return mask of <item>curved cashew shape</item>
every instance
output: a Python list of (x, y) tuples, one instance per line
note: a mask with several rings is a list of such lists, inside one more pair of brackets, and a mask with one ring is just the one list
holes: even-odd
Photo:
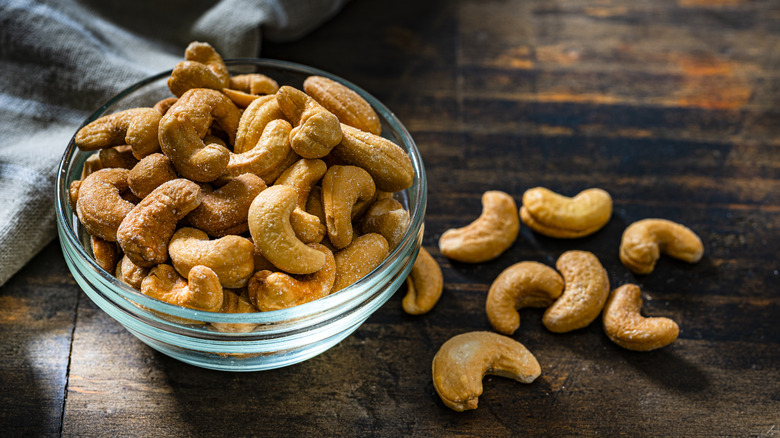
[(336, 263), (332, 252), (321, 244), (311, 243), (308, 247), (324, 255), (325, 262), (322, 268), (316, 272), (310, 274), (294, 277), (284, 273), (264, 270), (256, 272), (250, 280), (248, 288), (250, 300), (261, 311), (277, 310), (291, 307), (306, 303), (326, 296), (331, 292), (336, 276)]
[(220, 176), (228, 165), (230, 154), (228, 149), (217, 143), (204, 144), (203, 139), (206, 135), (211, 124), (215, 121), (228, 136), (231, 144), (234, 140), (241, 111), (226, 97), (216, 90), (197, 88), (185, 92), (160, 121), (159, 130), (159, 140), (162, 151), (170, 158), (178, 173), (182, 176), (197, 182), (210, 182)]
[(149, 296), (168, 303), (193, 309), (215, 312), (221, 308), (224, 298), (223, 289), (216, 274), (210, 269), (204, 266), (196, 266), (191, 270), (187, 279), (182, 278), (172, 266), (165, 264), (160, 264), (151, 270), (141, 283), (141, 292)]
[(664, 219), (643, 219), (632, 224), (623, 232), (620, 248), (620, 260), (628, 269), (638, 274), (647, 274), (652, 272), (661, 253), (691, 263), (696, 263), (702, 258), (704, 250), (701, 239), (690, 229), (680, 224)]
[(479, 218), (465, 227), (446, 231), (440, 236), (439, 245), (441, 253), (448, 258), (467, 263), (479, 263), (494, 259), (510, 247), (516, 239), (519, 232), (520, 226), (515, 202), (511, 196), (501, 191), (486, 191), (482, 197), (483, 211)]
[(305, 92), (338, 118), (340, 122), (375, 135), (381, 135), (381, 124), (375, 112), (369, 103), (358, 94), (342, 84), (322, 76), (310, 76), (302, 83)]
[(148, 274), (151, 269), (135, 265), (125, 254), (116, 266), (115, 274), (116, 278), (135, 289), (140, 290), (142, 281)]
[(326, 156), (342, 139), (342, 133), (341, 126), (337, 117), (303, 92), (290, 86), (282, 86), (276, 94), (277, 103), (284, 114), (294, 125), (290, 135), (291, 146), (296, 153), (305, 158), (320, 158)]
[(532, 383), (541, 373), (541, 367), (532, 353), (522, 344), (508, 337), (490, 332), (483, 331), (464, 333), (451, 338), (440, 347), (432, 362), (432, 372), (434, 388), (446, 406), (458, 412), (478, 408), (478, 398), (483, 392), (482, 379), (488, 374), (509, 378), (525, 383)]
[(285, 185), (294, 188), (298, 195), (297, 202), (297, 206), (305, 210), (308, 197), (313, 186), (324, 176), (327, 171), (327, 166), (324, 161), (317, 159), (301, 159), (288, 168), (278, 177), (274, 183), (276, 185)]
[(403, 239), (410, 224), (410, 216), (401, 203), (392, 198), (386, 198), (372, 203), (362, 220), (362, 229), (363, 233), (368, 233), (375, 232), (384, 236), (387, 240), (392, 251)]
[(226, 184), (215, 191), (207, 184), (202, 185), (202, 203), (186, 216), (191, 225), (204, 231), (215, 238), (232, 234), (241, 234), (248, 230), (247, 218), (250, 205), (257, 195), (268, 187), (261, 178), (253, 174), (243, 174), (232, 179)]
[(201, 191), (198, 185), (185, 179), (176, 179), (163, 184), (148, 195), (124, 218), (117, 231), (117, 241), (124, 252), (132, 262), (140, 266), (149, 267), (163, 263), (168, 259), (168, 245), (178, 222), (201, 203)]
[(352, 220), (355, 213), (355, 204), (360, 201), (367, 201), (372, 200), (376, 189), (370, 174), (361, 168), (354, 166), (342, 166), (334, 165), (329, 168), (322, 180), (322, 197), (326, 220), (326, 225), (330, 241), (337, 248), (345, 248), (352, 240)]
[(133, 154), (132, 147), (129, 145), (122, 145), (101, 149), (98, 154), (102, 168), (117, 168), (132, 169), (139, 161)]
[(254, 272), (254, 245), (250, 240), (236, 235), (229, 235), (210, 241), (206, 232), (195, 228), (185, 227), (175, 232), (170, 241), (168, 250), (173, 266), (182, 276), (187, 277), (191, 269), (199, 265), (205, 266), (213, 270), (217, 275), (222, 286), (228, 288), (238, 288), (246, 285), (250, 277)]
[(297, 238), (290, 223), (290, 215), (296, 206), (297, 194), (295, 190), (286, 186), (280, 185), (270, 187), (259, 194), (251, 204), (248, 214), (249, 229), (255, 246), (265, 258), (278, 268), (286, 272), (294, 274), (309, 274), (320, 270), (326, 262), (326, 257), (322, 252), (307, 246)]
[(537, 232), (546, 236), (556, 238), (580, 238), (596, 232), (608, 223), (612, 213), (612, 199), (608, 192), (597, 188), (588, 189), (583, 191), (571, 198), (561, 195), (542, 187), (536, 187), (526, 191), (523, 196), (520, 217), (527, 226)]
[(153, 107), (156, 110), (162, 115), (165, 115), (172, 105), (175, 104), (178, 99), (177, 97), (169, 97), (161, 100), (155, 103)]
[(127, 189), (127, 181), (128, 169), (101, 169), (87, 176), (80, 184), (76, 204), (77, 216), (89, 234), (93, 235), (112, 242), (117, 241), (117, 230), (123, 220), (135, 206), (121, 197), (119, 193)]
[(520, 325), (520, 316), (517, 309), (528, 307), (546, 307), (552, 304), (562, 293), (564, 286), (564, 282), (560, 275), (553, 269), (541, 263), (530, 261), (517, 263), (507, 268), (494, 280), (489, 290), (486, 302), (486, 312), (490, 323), (495, 330), (506, 335), (512, 335)]
[(636, 351), (647, 351), (663, 347), (670, 344), (678, 337), (679, 331), (678, 325), (670, 319), (662, 317), (656, 317), (648, 318), (641, 316), (640, 312), (642, 304), (641, 289), (635, 284), (626, 284), (614, 290), (605, 306), (602, 317), (604, 330), (610, 340), (624, 348)]
[(74, 137), (74, 143), (80, 150), (89, 151), (127, 144), (131, 146), (134, 156), (139, 159), (160, 150), (160, 144), (158, 140), (158, 126), (161, 119), (160, 113), (152, 108), (133, 108), (104, 116), (88, 124), (80, 129)]
[(229, 86), (230, 80), (227, 68), (222, 58), (210, 44), (199, 42), (191, 42), (185, 50), (185, 61), (179, 62), (175, 67), (167, 83), (170, 90), (175, 96), (179, 97), (189, 90), (196, 88), (204, 88), (220, 90)]
[(345, 248), (339, 251), (335, 255), (336, 271), (336, 277), (333, 292), (338, 291), (347, 287), (361, 279), (381, 264), (384, 259), (386, 259), (389, 253), (389, 246), (386, 240), (381, 235), (374, 233), (369, 233), (356, 238)]
[[(232, 291), (227, 289), (223, 289), (224, 296), (222, 305), (218, 312), (221, 313), (253, 313), (258, 311), (251, 302), (245, 293), (239, 295)], [(256, 328), (258, 324), (246, 323), (220, 323), (212, 322), (211, 324), (217, 331), (225, 333), (246, 333), (250, 332)]]
[(547, 329), (556, 333), (562, 333), (585, 327), (598, 317), (609, 295), (610, 287), (607, 273), (595, 255), (586, 251), (567, 251), (560, 256), (556, 263), (556, 267), (563, 277), (565, 288), (561, 296), (546, 310), (542, 321)]
[(321, 186), (313, 186), (306, 201), (305, 211), (315, 216), (319, 219), (321, 223), (326, 223), (325, 211), (322, 199), (322, 190)]
[(364, 169), (370, 174), (375, 181), (378, 190), (389, 192), (394, 192), (406, 189), (412, 185), (415, 173), (412, 163), (408, 155), (400, 146), (385, 138), (342, 124), (343, 139), (333, 150), (331, 155), (347, 164), (355, 165)]
[(326, 235), (326, 226), (321, 222), (317, 216), (311, 214), (296, 206), (290, 215), (290, 224), (298, 239), (299, 239), (304, 243), (320, 243)]
[(418, 256), (406, 281), (407, 287), (407, 292), (402, 301), (402, 306), (405, 312), (412, 315), (420, 315), (429, 312), (435, 305), (441, 296), (443, 289), (443, 277), (442, 272), (437, 262), (425, 248), (421, 247)]
[(119, 257), (119, 249), (116, 242), (110, 242), (94, 235), (90, 237), (90, 242), (94, 258), (98, 265), (109, 273), (114, 273)]
[(284, 115), (279, 107), (275, 95), (263, 96), (256, 99), (246, 108), (242, 114), (238, 125), (234, 149), (234, 153), (243, 153), (255, 148), (262, 135), (266, 127), (271, 121), (284, 118)]
[(156, 153), (147, 156), (140, 160), (130, 171), (127, 178), (129, 187), (133, 194), (142, 199), (162, 184), (177, 178), (177, 175), (169, 158), (160, 153)]
[(217, 181), (222, 181), (246, 173), (252, 173), (266, 180), (269, 174), (274, 173), (278, 167), (282, 165), (294, 151), (290, 148), (289, 137), (292, 128), (289, 123), (280, 118), (269, 123), (265, 128), (261, 137), (254, 148), (240, 154), (230, 153), (228, 163), (223, 173)]

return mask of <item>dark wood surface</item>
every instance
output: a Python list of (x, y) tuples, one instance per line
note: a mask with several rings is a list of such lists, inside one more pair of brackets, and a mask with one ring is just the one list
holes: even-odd
[[(780, 436), (780, 24), (778, 1), (706, 0), (652, 1), (406, 1), (352, 0), (340, 14), (306, 38), (292, 43), (264, 43), (262, 56), (309, 64), (352, 80), (386, 103), (410, 129), (424, 157), (430, 187), (424, 244), (442, 265), (446, 291), (432, 313), (414, 318), (400, 310), (404, 287), (349, 338), (321, 355), (303, 363), (273, 371), (237, 374), (198, 369), (167, 357), (142, 344), (99, 309), (79, 289), (68, 272), (56, 240), (0, 289), (0, 436), (10, 436), (595, 436)], [(438, 346), (457, 333), (490, 329), (483, 307), (488, 286), (502, 270), (520, 260), (536, 260), (550, 265), (566, 249), (592, 250), (607, 269), (613, 287), (630, 282), (643, 286), (646, 315), (671, 317), (682, 327), (678, 341), (658, 351), (640, 353), (623, 350), (605, 338), (599, 319), (584, 330), (556, 335), (543, 329), (540, 309), (523, 310), (521, 329), (513, 336), (534, 352), (542, 367), (542, 376), (530, 385), (488, 376), (476, 411), (456, 413), (443, 406), (432, 387), (430, 365)], [(614, 198), (614, 215), (604, 230), (579, 240), (555, 240), (535, 234), (524, 226), (513, 248), (494, 261), (474, 266), (452, 262), (439, 255), (437, 241), (444, 229), (466, 225), (479, 214), (481, 193), (495, 189), (511, 193), (519, 203), (524, 190), (541, 185), (570, 196), (587, 187), (605, 188)], [(705, 259), (694, 265), (663, 258), (651, 275), (635, 276), (620, 264), (617, 251), (622, 231), (631, 221), (658, 216), (686, 224), (705, 241)]]

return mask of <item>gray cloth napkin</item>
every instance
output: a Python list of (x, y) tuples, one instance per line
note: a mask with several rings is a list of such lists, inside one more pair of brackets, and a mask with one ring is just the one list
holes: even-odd
[(225, 58), (259, 56), (261, 38), (282, 41), (298, 38), (333, 16), (347, 0), (225, 0), (219, 1), (81, 0), (49, 1), (12, 0), (0, 2), (0, 286), (55, 237), (54, 182), (56, 168), (69, 140), (83, 120), (102, 103), (122, 89), (147, 76), (170, 68), (183, 59), (184, 48), (193, 40), (210, 42)]

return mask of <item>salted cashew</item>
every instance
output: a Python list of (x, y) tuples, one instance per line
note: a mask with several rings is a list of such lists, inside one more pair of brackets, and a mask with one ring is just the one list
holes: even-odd
[(169, 158), (161, 153), (156, 153), (147, 156), (140, 160), (130, 171), (127, 178), (129, 187), (133, 194), (142, 199), (162, 184), (177, 178), (176, 172)]
[(89, 234), (93, 235), (112, 242), (117, 241), (117, 230), (123, 220), (136, 205), (123, 199), (119, 193), (128, 188), (127, 181), (128, 169), (101, 169), (89, 175), (81, 182), (76, 203), (76, 211), (79, 219)]
[(72, 211), (76, 212), (76, 206), (78, 197), (78, 193), (82, 182), (89, 175), (103, 168), (102, 164), (100, 160), (99, 154), (92, 154), (84, 162), (79, 180), (73, 180), (69, 186), (69, 201)]
[(240, 115), (238, 108), (220, 92), (208, 89), (196, 88), (185, 92), (160, 120), (159, 129), (159, 140), (161, 149), (171, 160), (176, 170), (181, 176), (197, 182), (210, 182), (223, 174), (230, 157), (230, 151), (222, 145), (215, 143), (205, 144), (203, 139), (214, 121), (228, 135), (230, 143), (234, 141)]
[(160, 113), (152, 108), (133, 108), (101, 117), (91, 122), (79, 130), (74, 137), (74, 143), (80, 150), (89, 151), (123, 145), (130, 145), (133, 151), (134, 156), (139, 159), (160, 150), (160, 144), (158, 140), (158, 126), (161, 119)]
[(260, 97), (247, 106), (242, 114), (238, 125), (235, 143), (233, 153), (242, 153), (250, 150), (255, 147), (267, 125), (273, 120), (284, 119), (284, 115), (278, 105), (275, 95)]
[(153, 108), (158, 111), (161, 115), (165, 115), (172, 105), (175, 104), (178, 99), (177, 97), (169, 97), (160, 100), (153, 105)]
[(188, 227), (183, 227), (176, 231), (171, 238), (168, 249), (173, 266), (183, 277), (187, 277), (192, 268), (199, 265), (208, 267), (216, 273), (222, 286), (226, 288), (237, 288), (246, 286), (250, 276), (254, 273), (254, 246), (250, 240), (236, 235), (228, 235), (211, 241), (206, 233), (199, 229)]
[(125, 255), (124, 255), (116, 266), (115, 273), (116, 278), (135, 289), (140, 290), (141, 284), (143, 280), (148, 274), (150, 270), (149, 268), (139, 266), (135, 264)]
[(306, 210), (306, 203), (312, 188), (323, 177), (327, 171), (327, 166), (324, 161), (317, 159), (301, 159), (285, 170), (276, 180), (273, 184), (290, 186), (295, 189), (298, 195), (297, 202), (298, 207)]
[(389, 192), (396, 192), (411, 187), (415, 175), (412, 163), (408, 155), (400, 146), (385, 138), (342, 124), (343, 138), (337, 146), (333, 148), (331, 155), (347, 164), (355, 165), (364, 169), (370, 174), (375, 181), (378, 190)]
[(596, 256), (588, 251), (566, 251), (557, 260), (556, 267), (563, 277), (565, 287), (562, 294), (545, 312), (542, 321), (547, 329), (556, 333), (563, 333), (582, 328), (587, 326), (599, 316), (610, 293), (609, 279), (607, 273)]
[(90, 242), (94, 258), (98, 265), (109, 273), (114, 273), (119, 257), (119, 249), (116, 242), (110, 242), (94, 235), (90, 237)]
[(486, 331), (479, 331), (465, 333), (455, 336), (444, 343), (434, 357), (432, 364), (432, 377), (435, 390), (447, 407), (459, 412), (478, 408), (478, 398), (483, 392), (482, 379), (489, 374), (513, 379), (523, 383), (532, 383), (541, 373), (541, 367), (532, 353), (522, 344), (509, 337)]
[(564, 281), (555, 270), (541, 263), (530, 261), (523, 261), (515, 264), (507, 268), (494, 280), (489, 289), (486, 302), (486, 312), (491, 326), (497, 331), (506, 335), (511, 335), (517, 330), (520, 324), (520, 316), (517, 309), (528, 307), (546, 307), (552, 304), (562, 293), (564, 286)]
[(405, 209), (401, 203), (392, 198), (385, 198), (385, 199), (377, 201), (370, 205), (362, 220), (362, 233), (376, 232), (384, 236), (387, 240), (392, 251), (403, 240), (410, 223), (410, 217), (409, 212)]
[(193, 309), (215, 312), (221, 308), (224, 298), (223, 289), (215, 272), (204, 266), (197, 266), (190, 270), (187, 279), (182, 278), (172, 266), (167, 264), (160, 264), (152, 269), (141, 283), (141, 292), (150, 297), (172, 304)]
[(313, 186), (306, 201), (305, 211), (316, 216), (322, 223), (326, 222), (325, 212), (323, 203), (322, 198), (322, 190), (321, 186)]
[(377, 135), (381, 135), (381, 124), (375, 112), (369, 103), (354, 91), (342, 84), (322, 76), (309, 76), (303, 83), (304, 91), (325, 108), (337, 116), (340, 122), (364, 131)]
[(292, 276), (282, 272), (273, 272), (266, 270), (258, 271), (251, 277), (248, 288), (250, 300), (261, 311), (268, 311), (284, 309), (306, 303), (326, 296), (331, 292), (336, 276), (336, 263), (332, 252), (321, 244), (312, 243), (307, 246), (323, 255), (326, 261), (321, 269), (311, 274)]
[(254, 174), (248, 173), (234, 177), (223, 186), (215, 190), (208, 184), (202, 184), (202, 201), (200, 205), (187, 215), (187, 219), (191, 225), (204, 231), (210, 236), (219, 237), (231, 234), (241, 234), (248, 230), (247, 216), (251, 203), (258, 194), (267, 188), (262, 179)]
[(623, 233), (619, 253), (621, 262), (634, 273), (645, 274), (652, 272), (661, 253), (691, 263), (696, 263), (702, 258), (704, 250), (701, 239), (691, 230), (683, 225), (664, 219), (645, 219), (632, 223)]
[(179, 62), (174, 68), (172, 73), (167, 82), (169, 89), (175, 96), (180, 97), (188, 90), (196, 88), (204, 88), (220, 90), (229, 86), (230, 80), (227, 68), (222, 58), (210, 44), (201, 42), (191, 42), (185, 50), (185, 61)]
[(439, 246), (441, 253), (446, 257), (459, 261), (469, 263), (479, 263), (494, 259), (509, 248), (518, 236), (520, 225), (515, 202), (511, 196), (501, 191), (487, 191), (482, 196), (483, 211), (478, 219), (464, 227), (445, 231), (440, 237)]
[(279, 87), (277, 82), (271, 78), (262, 74), (255, 73), (251, 74), (236, 75), (231, 77), (229, 88), (225, 88), (221, 91), (239, 106), (246, 108), (255, 100), (264, 95), (271, 95), (277, 92)]
[(281, 86), (275, 95), (279, 107), (294, 127), (290, 134), (291, 147), (303, 158), (320, 158), (326, 156), (342, 139), (342, 133), (341, 126), (337, 117), (303, 92), (290, 86)]
[(420, 315), (429, 312), (435, 305), (441, 296), (443, 289), (443, 277), (442, 272), (437, 262), (425, 248), (421, 247), (418, 256), (406, 281), (407, 287), (407, 292), (402, 301), (402, 306), (405, 312), (412, 315)]
[(296, 235), (290, 223), (290, 215), (296, 206), (297, 194), (293, 188), (282, 185), (272, 186), (258, 194), (251, 204), (248, 214), (249, 229), (255, 246), (268, 261), (281, 270), (293, 274), (309, 274), (317, 271), (325, 265), (326, 257), (322, 252), (305, 245)]
[[(218, 312), (221, 313), (253, 313), (258, 311), (251, 302), (245, 293), (239, 295), (233, 291), (227, 289), (223, 289), (224, 296), (222, 305)], [(221, 323), (213, 322), (209, 324), (218, 331), (225, 333), (247, 333), (253, 331), (257, 326), (257, 324), (249, 323)]]
[(163, 263), (168, 259), (168, 245), (178, 222), (201, 203), (201, 189), (196, 183), (180, 178), (162, 184), (148, 195), (134, 208), (127, 215), (121, 223), (117, 231), (117, 241), (124, 252), (136, 265), (148, 267)]
[(537, 232), (546, 236), (556, 238), (580, 238), (594, 233), (607, 224), (612, 214), (612, 199), (608, 192), (601, 189), (595, 188), (584, 190), (572, 198), (564, 196), (542, 187), (536, 187), (526, 191), (523, 196), (520, 217), (527, 226)]
[(320, 243), (326, 235), (326, 226), (321, 222), (317, 216), (311, 214), (296, 206), (290, 215), (290, 224), (297, 238), (301, 240), (304, 243)]
[(614, 290), (604, 308), (602, 318), (604, 331), (613, 342), (624, 348), (636, 351), (647, 351), (663, 347), (670, 344), (678, 337), (679, 331), (678, 325), (670, 319), (663, 317), (644, 317), (640, 314), (642, 303), (641, 291), (638, 285), (626, 284)]
[(103, 168), (117, 168), (132, 169), (139, 161), (134, 155), (130, 145), (122, 145), (101, 149), (98, 154), (101, 164)]
[(272, 173), (287, 160), (290, 155), (294, 153), (289, 144), (289, 135), (292, 128), (290, 124), (284, 120), (278, 119), (269, 123), (265, 128), (261, 137), (253, 148), (245, 152), (237, 154), (229, 153), (229, 161), (224, 171), (217, 181), (219, 182), (246, 173), (252, 173), (266, 180), (268, 175)]
[(322, 180), (322, 198), (326, 219), (326, 225), (329, 239), (336, 248), (345, 248), (352, 240), (353, 231), (352, 220), (356, 212), (354, 205), (360, 201), (371, 201), (375, 193), (375, 184), (369, 173), (361, 168), (354, 166), (331, 166), (326, 173)]
[(336, 271), (336, 277), (333, 292), (341, 290), (360, 280), (377, 267), (386, 259), (389, 253), (389, 246), (385, 238), (376, 233), (369, 233), (355, 238), (347, 247), (335, 253)]

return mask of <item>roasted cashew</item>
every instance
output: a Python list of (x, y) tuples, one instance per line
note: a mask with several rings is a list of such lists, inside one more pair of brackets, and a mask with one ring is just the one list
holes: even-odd
[(352, 220), (357, 211), (353, 208), (357, 202), (372, 200), (376, 189), (373, 180), (367, 171), (355, 166), (331, 166), (326, 173), (322, 180), (322, 197), (326, 220), (326, 225), (329, 239), (334, 246), (340, 249), (349, 245), (352, 240)]
[(262, 179), (256, 175), (247, 173), (233, 178), (226, 184), (215, 191), (207, 184), (202, 185), (202, 201), (200, 205), (188, 214), (187, 218), (192, 226), (199, 228), (215, 238), (231, 234), (241, 234), (248, 230), (247, 216), (251, 203), (258, 194), (267, 188)]
[(115, 271), (117, 263), (119, 259), (119, 249), (116, 242), (110, 242), (99, 237), (91, 235), (90, 242), (94, 258), (98, 265), (109, 273), (113, 273)]
[(282, 111), (294, 126), (290, 135), (291, 148), (302, 157), (311, 159), (325, 157), (342, 139), (341, 126), (337, 117), (303, 92), (290, 86), (282, 86), (276, 94), (277, 103)]
[(176, 172), (169, 158), (160, 153), (156, 153), (147, 156), (140, 160), (130, 171), (127, 178), (129, 187), (133, 194), (142, 199), (162, 184), (177, 178)]
[(410, 223), (410, 216), (401, 203), (392, 198), (386, 198), (371, 204), (362, 220), (362, 231), (364, 234), (374, 232), (381, 234), (386, 238), (390, 246), (391, 251), (403, 240)]
[(541, 368), (535, 357), (525, 346), (511, 338), (491, 332), (482, 331), (464, 333), (451, 338), (442, 345), (434, 357), (432, 364), (432, 372), (434, 388), (446, 406), (458, 412), (478, 408), (478, 398), (483, 392), (482, 380), (487, 374), (510, 378), (523, 383), (532, 383), (541, 373)]
[(188, 90), (196, 88), (204, 88), (220, 90), (229, 86), (230, 80), (227, 68), (222, 58), (210, 44), (199, 42), (191, 42), (185, 50), (185, 61), (179, 62), (175, 67), (167, 82), (169, 89), (175, 96), (180, 97)]
[(135, 289), (140, 290), (141, 284), (143, 280), (148, 274), (150, 270), (149, 268), (139, 266), (134, 264), (125, 254), (116, 266), (115, 274), (116, 278)]
[(159, 140), (162, 151), (170, 158), (176, 170), (181, 176), (197, 182), (210, 182), (220, 176), (228, 165), (230, 150), (216, 143), (205, 144), (202, 139), (205, 137), (212, 122), (216, 122), (229, 137), (230, 143), (234, 142), (240, 114), (239, 110), (229, 99), (219, 92), (209, 89), (197, 88), (185, 92), (160, 120), (159, 131)]
[(306, 202), (305, 211), (316, 216), (322, 223), (326, 223), (325, 211), (322, 199), (322, 190), (321, 186), (314, 186), (311, 190), (308, 197)]
[(282, 165), (294, 151), (290, 148), (289, 135), (292, 128), (288, 122), (279, 119), (270, 122), (265, 128), (261, 137), (254, 148), (240, 154), (230, 153), (228, 163), (218, 182), (246, 173), (252, 173), (266, 180), (269, 174), (274, 173), (278, 167)]
[(246, 108), (255, 100), (261, 97), (260, 95), (272, 95), (277, 92), (279, 87), (277, 82), (271, 78), (262, 74), (255, 73), (251, 74), (243, 74), (230, 77), (230, 87), (221, 91), (239, 106)]
[(507, 268), (494, 280), (489, 289), (486, 302), (486, 312), (490, 323), (495, 330), (506, 335), (511, 335), (517, 330), (520, 324), (520, 316), (517, 309), (528, 307), (546, 307), (550, 305), (560, 296), (564, 286), (564, 281), (555, 270), (541, 263), (530, 261), (523, 261), (515, 264)]
[(311, 243), (308, 247), (324, 255), (325, 263), (321, 269), (313, 273), (294, 277), (285, 273), (265, 270), (257, 272), (251, 277), (248, 288), (250, 300), (261, 311), (277, 310), (291, 307), (306, 303), (326, 296), (331, 292), (336, 276), (336, 263), (332, 252), (321, 244)]
[(449, 229), (442, 234), (439, 241), (439, 247), (442, 254), (446, 257), (459, 261), (469, 263), (479, 263), (494, 259), (509, 248), (518, 236), (520, 226), (515, 202), (511, 196), (501, 191), (487, 191), (482, 196), (483, 211), (478, 219), (463, 228)]
[(246, 286), (250, 276), (254, 273), (254, 246), (250, 240), (236, 235), (229, 235), (210, 241), (206, 232), (195, 228), (185, 227), (176, 231), (171, 238), (168, 249), (173, 266), (183, 277), (187, 277), (191, 269), (199, 265), (205, 266), (213, 270), (217, 275), (222, 286), (226, 288), (237, 288)]
[(297, 202), (298, 207), (306, 210), (306, 203), (310, 192), (313, 186), (324, 176), (327, 171), (327, 166), (324, 161), (317, 159), (301, 159), (288, 168), (278, 177), (274, 183), (289, 186), (295, 189), (298, 195)]
[(121, 223), (117, 231), (117, 241), (124, 252), (136, 265), (148, 267), (163, 263), (168, 259), (168, 246), (170, 239), (174, 232), (178, 222), (201, 203), (201, 191), (199, 186), (193, 182), (185, 179), (176, 179), (164, 183), (148, 195), (134, 208), (127, 215)]
[(375, 181), (378, 190), (389, 192), (394, 192), (406, 189), (412, 185), (414, 177), (414, 168), (408, 155), (402, 148), (391, 141), (382, 137), (342, 124), (343, 139), (333, 150), (331, 154), (335, 158), (349, 164), (363, 168), (370, 174)]
[(156, 110), (162, 115), (165, 115), (172, 105), (175, 104), (178, 99), (177, 97), (169, 97), (161, 100), (155, 103), (153, 107)]
[(298, 239), (299, 239), (304, 243), (320, 243), (326, 235), (326, 226), (321, 222), (317, 216), (311, 214), (296, 206), (290, 215), (290, 224)]
[(76, 211), (80, 221), (89, 234), (93, 235), (112, 242), (117, 241), (117, 230), (123, 220), (135, 206), (130, 202), (123, 200), (119, 193), (127, 189), (127, 181), (128, 169), (101, 169), (87, 176), (80, 184), (76, 204)]
[(98, 154), (102, 168), (117, 168), (132, 169), (139, 161), (133, 154), (132, 147), (129, 145), (122, 145), (101, 149)]
[(527, 226), (537, 232), (546, 236), (556, 238), (580, 238), (594, 233), (606, 225), (612, 215), (612, 199), (608, 192), (597, 188), (588, 189), (583, 191), (571, 198), (561, 195), (542, 187), (536, 187), (526, 191), (523, 196), (520, 217)]
[(333, 292), (341, 290), (351, 285), (365, 276), (381, 264), (387, 257), (389, 253), (389, 246), (385, 238), (378, 234), (374, 233), (370, 233), (355, 238), (347, 247), (335, 253), (336, 271), (336, 277)]
[(224, 300), (224, 294), (217, 275), (210, 269), (204, 266), (197, 266), (190, 270), (187, 280), (183, 279), (171, 265), (161, 264), (152, 269), (141, 283), (141, 292), (149, 296), (168, 303), (193, 309), (215, 312), (221, 308)]
[(701, 239), (690, 229), (680, 224), (664, 219), (645, 219), (633, 223), (623, 232), (620, 248), (620, 260), (628, 269), (638, 274), (647, 274), (652, 272), (661, 253), (691, 263), (696, 263), (702, 258), (704, 250)]
[(561, 296), (546, 310), (542, 320), (546, 328), (553, 332), (562, 333), (585, 327), (598, 317), (610, 293), (609, 279), (607, 273), (596, 256), (588, 251), (567, 251), (560, 256), (556, 263), (556, 267), (563, 277), (565, 287)]
[(624, 348), (636, 351), (647, 351), (663, 347), (673, 342), (679, 334), (679, 327), (673, 320), (663, 317), (654, 317), (648, 318), (641, 316), (642, 298), (640, 288), (633, 284), (626, 284), (614, 290), (604, 308), (602, 317), (604, 330), (610, 340)]
[(241, 153), (254, 149), (266, 127), (271, 121), (284, 118), (284, 115), (279, 107), (275, 95), (263, 96), (255, 100), (245, 109), (240, 118), (233, 153)]
[(381, 124), (375, 112), (369, 103), (358, 94), (342, 84), (322, 76), (309, 76), (303, 84), (304, 91), (321, 105), (335, 115), (340, 122), (364, 131), (377, 135), (381, 135)]
[(402, 306), (405, 312), (412, 315), (420, 315), (429, 312), (435, 305), (441, 296), (443, 289), (443, 277), (442, 272), (437, 262), (425, 248), (421, 247), (418, 256), (406, 281), (407, 287), (407, 292), (402, 301)]
[(160, 113), (152, 108), (133, 108), (104, 116), (97, 119), (83, 127), (77, 132), (74, 138), (75, 146), (84, 151), (89, 151), (127, 144), (131, 146), (134, 156), (139, 159), (160, 150), (160, 144), (158, 140), (158, 126), (161, 119)]
[(322, 252), (307, 246), (297, 238), (290, 223), (290, 215), (296, 206), (297, 194), (294, 189), (283, 185), (270, 187), (259, 194), (251, 204), (248, 215), (249, 228), (254, 244), (264, 257), (279, 269), (292, 274), (308, 274), (313, 273), (321, 269), (325, 263), (325, 256)]
[[(253, 313), (258, 311), (251, 302), (245, 293), (240, 295), (228, 289), (223, 289), (224, 296), (222, 305), (218, 312), (221, 313)], [(256, 328), (258, 324), (248, 323), (222, 323), (212, 322), (211, 324), (217, 331), (225, 333), (246, 333), (250, 332)]]

